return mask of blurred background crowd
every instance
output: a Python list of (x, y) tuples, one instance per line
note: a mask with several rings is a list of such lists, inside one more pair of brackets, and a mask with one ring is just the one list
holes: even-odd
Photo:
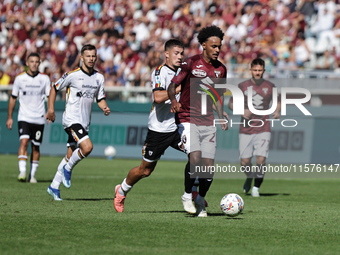
[(0, 0), (0, 85), (12, 84), (16, 75), (24, 70), (25, 58), (31, 51), (40, 53), (41, 59), (40, 71), (49, 75), (53, 83), (65, 72), (72, 70), (79, 65), (79, 51), (84, 44), (89, 43), (94, 44), (98, 50), (97, 69), (106, 75), (106, 86), (149, 86), (150, 74), (155, 67), (163, 62), (163, 42), (171, 38), (178, 38), (185, 43), (185, 58), (201, 52), (196, 36), (200, 28), (213, 24), (218, 26), (226, 33), (219, 59), (227, 65), (229, 77), (248, 78), (248, 63), (255, 57), (262, 57), (266, 63), (266, 72), (268, 77), (280, 77), (293, 70), (332, 70), (336, 72), (340, 64), (340, 17), (338, 0), (192, 0), (144, 0), (140, 1), (130, 0)]

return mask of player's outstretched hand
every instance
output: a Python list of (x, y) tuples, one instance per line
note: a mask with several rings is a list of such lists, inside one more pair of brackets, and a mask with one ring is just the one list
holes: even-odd
[(48, 123), (52, 121), (53, 123), (55, 120), (55, 114), (53, 110), (53, 112), (51, 111), (47, 111), (47, 112), (45, 116), (45, 120), (46, 118)]
[(12, 128), (13, 123), (13, 119), (11, 118), (7, 120), (6, 125), (9, 130), (13, 129)]
[(223, 113), (223, 117), (227, 120), (229, 121), (229, 116), (228, 115), (224, 110)]
[(103, 108), (104, 115), (107, 116), (110, 114), (110, 108), (106, 106), (106, 107)]
[(273, 115), (272, 115), (274, 119), (280, 119), (280, 113), (278, 112), (274, 112)]
[(174, 113), (180, 112), (179, 111), (181, 107), (181, 104), (175, 100), (174, 99), (171, 103), (171, 112)]

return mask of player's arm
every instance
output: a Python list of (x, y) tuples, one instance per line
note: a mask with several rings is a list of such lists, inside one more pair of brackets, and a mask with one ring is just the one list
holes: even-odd
[(55, 121), (55, 115), (54, 106), (56, 98), (57, 93), (56, 90), (55, 86), (53, 86), (50, 91), (50, 93), (48, 97), (48, 101), (47, 106), (48, 107), (47, 112), (45, 116), (45, 120), (46, 119), (53, 122)]
[[(157, 90), (153, 92), (154, 97), (154, 101), (157, 103), (160, 103), (165, 101), (169, 99), (168, 91), (164, 90)], [(181, 89), (181, 85), (180, 85), (175, 88), (175, 92), (176, 94), (180, 93)]]
[(277, 107), (272, 116), (273, 116), (274, 119), (279, 119), (280, 117), (281, 106), (281, 102), (277, 102)]
[(174, 113), (178, 112), (180, 110), (181, 106), (182, 105), (178, 102), (177, 101), (175, 96), (176, 94), (176, 90), (177, 84), (176, 84), (173, 82), (171, 82), (168, 88), (167, 93), (168, 91), (168, 96), (171, 102), (171, 112)]
[(103, 100), (97, 101), (97, 103), (98, 107), (103, 111), (105, 116), (108, 116), (110, 113), (110, 108), (109, 108), (105, 99), (101, 99)]
[[(229, 117), (226, 112), (223, 111), (224, 100), (224, 96), (220, 96), (221, 102), (219, 99), (217, 102), (216, 107), (216, 111), (219, 119), (223, 120), (225, 116), (228, 120), (229, 118)], [(228, 128), (228, 124), (226, 122), (222, 122), (221, 125), (222, 130), (227, 130)]]
[(228, 107), (232, 112), (233, 110), (233, 102), (231, 101), (229, 101), (228, 106)]
[(6, 124), (7, 128), (11, 130), (13, 125), (13, 117), (12, 119), (13, 114), (17, 99), (16, 97), (12, 95), (9, 100), (8, 109), (8, 113), (7, 120)]

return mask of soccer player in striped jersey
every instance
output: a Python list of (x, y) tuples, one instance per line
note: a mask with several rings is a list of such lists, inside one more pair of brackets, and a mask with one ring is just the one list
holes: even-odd
[[(143, 159), (140, 165), (130, 170), (127, 176), (120, 185), (115, 186), (114, 208), (118, 212), (123, 212), (126, 195), (139, 180), (150, 175), (156, 167), (157, 162), (165, 151), (170, 146), (179, 150), (180, 138), (175, 121), (175, 114), (170, 112), (171, 103), (168, 97), (167, 89), (172, 79), (176, 74), (181, 63), (182, 63), (184, 51), (184, 45), (179, 41), (175, 39), (170, 39), (165, 44), (165, 49), (164, 53), (166, 60), (165, 64), (158, 67), (152, 73), (151, 77), (153, 92), (153, 105), (149, 116), (148, 127), (148, 132), (142, 152)], [(180, 86), (176, 90), (176, 100), (179, 100)]]
[(70, 72), (66, 73), (56, 82), (51, 90), (48, 102), (48, 110), (45, 118), (53, 122), (55, 119), (54, 105), (57, 92), (66, 87), (66, 105), (62, 120), (63, 127), (68, 135), (67, 148), (67, 153), (60, 163), (58, 169), (52, 182), (46, 191), (56, 200), (61, 200), (59, 187), (61, 183), (67, 188), (71, 188), (71, 178), (72, 170), (76, 164), (89, 155), (93, 149), (93, 145), (88, 135), (90, 124), (92, 108), (95, 98), (99, 107), (103, 111), (105, 116), (110, 115), (110, 110), (107, 104), (104, 89), (105, 80), (103, 75), (96, 71), (94, 68), (97, 58), (97, 52), (95, 46), (89, 44), (82, 46), (80, 58), (82, 62), (82, 66)]
[(30, 160), (30, 173), (28, 179), (30, 183), (37, 183), (35, 176), (39, 163), (40, 153), (40, 144), (42, 143), (45, 120), (45, 97), (49, 95), (51, 86), (51, 82), (48, 76), (39, 72), (40, 56), (36, 53), (29, 53), (26, 63), (28, 70), (20, 74), (15, 78), (12, 91), (12, 94), (9, 100), (8, 111), (8, 116), (6, 124), (8, 129), (12, 129), (13, 121), (12, 117), (17, 99), (19, 97), (18, 127), (20, 142), (18, 153), (19, 167), (20, 173), (17, 180), (25, 182), (26, 180), (27, 149), (30, 141), (31, 141), (32, 152)]

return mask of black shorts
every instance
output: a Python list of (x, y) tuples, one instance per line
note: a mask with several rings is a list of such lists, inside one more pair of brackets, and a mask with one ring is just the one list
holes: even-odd
[(74, 146), (76, 146), (84, 140), (88, 138), (88, 132), (83, 128), (81, 124), (74, 124), (69, 127), (65, 129), (65, 131), (68, 135), (67, 147)]
[(19, 138), (22, 139), (26, 138), (31, 140), (32, 144), (33, 144), (36, 146), (40, 146), (41, 142), (42, 143), (44, 127), (44, 124), (34, 124), (22, 121), (18, 121), (18, 126)]
[(176, 129), (175, 131), (168, 133), (163, 133), (157, 132), (150, 130), (148, 130), (148, 131), (144, 146), (143, 145), (142, 151), (143, 159), (146, 161), (151, 162), (159, 160), (160, 158), (164, 153), (166, 149), (170, 146), (174, 148), (175, 149), (180, 150), (179, 145), (181, 141), (181, 139), (180, 135)]

